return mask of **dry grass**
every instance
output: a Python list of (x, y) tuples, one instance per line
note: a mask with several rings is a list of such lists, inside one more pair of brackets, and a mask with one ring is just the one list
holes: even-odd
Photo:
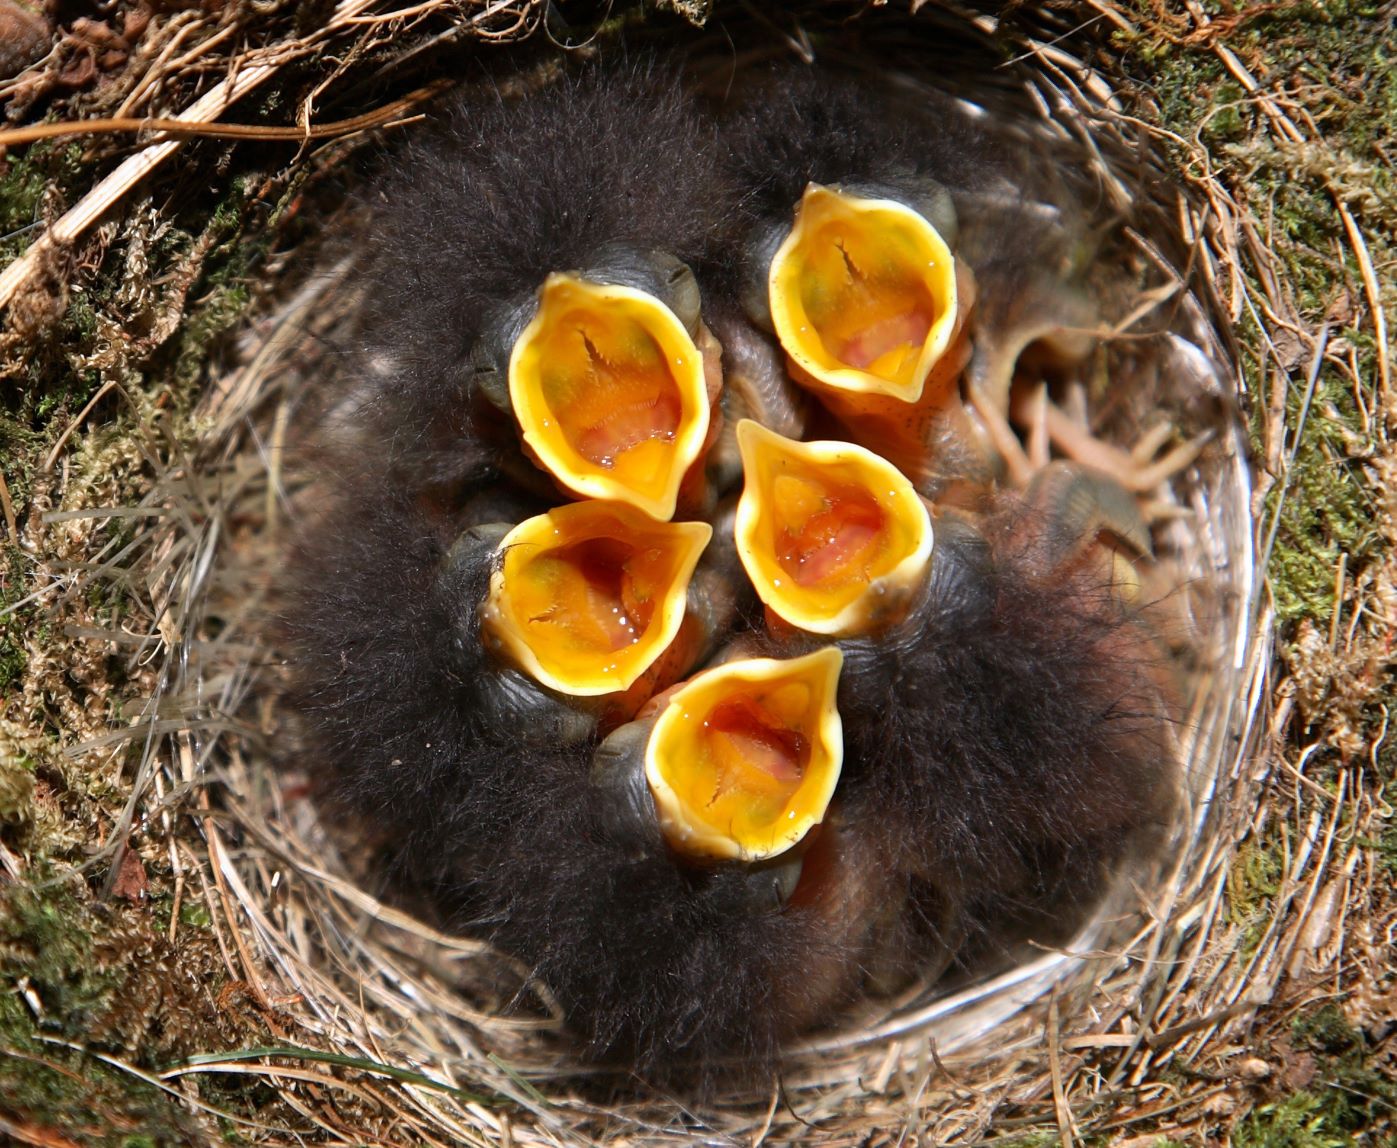
[[(0, 364), (22, 387), (3, 407), (4, 699), (0, 704), (0, 1046), (0, 1131), (26, 1144), (121, 1143), (131, 1134), (191, 1143), (622, 1143), (670, 1138), (739, 1143), (1128, 1143), (1168, 1139), (1316, 1145), (1392, 1135), (1396, 847), (1386, 701), (1392, 638), (1397, 417), (1384, 309), (1397, 287), (1391, 244), (1378, 238), (1397, 210), (1375, 168), (1397, 135), (1397, 111), (1367, 136), (1335, 113), (1364, 94), (1284, 63), (1285, 37), (1250, 36), (1266, 11), (1221, 15), (1096, 3), (1026, 16), (1002, 30), (1055, 129), (1077, 139), (1107, 195), (1134, 219), (1133, 254), (1153, 288), (1139, 318), (1163, 315), (1202, 346), (1248, 419), (1247, 430), (1220, 436), (1178, 496), (1192, 514), (1175, 536), (1184, 576), (1204, 585), (1213, 667), (1186, 725), (1189, 801), (1164, 865), (1130, 875), (1070, 952), (1051, 952), (997, 981), (861, 1017), (802, 1051), (777, 1096), (732, 1096), (697, 1109), (622, 1081), (578, 1077), (553, 1026), (501, 1010), (519, 972), (477, 943), (439, 934), (387, 903), (326, 834), (296, 786), (267, 765), (279, 732), (273, 664), (258, 629), (297, 477), (287, 447), (310, 385), (329, 370), (322, 348), (353, 303), (346, 261), (315, 245), (376, 108), (392, 120), (453, 43), (548, 33), (540, 5), (345, 0), (311, 21), (237, 4), (155, 14), (120, 47), (71, 25), (50, 57), (0, 87), (20, 123), (41, 110), (80, 120), (262, 121), (306, 129), (301, 148), (114, 131), (3, 161), (0, 212), (37, 211), (39, 227), (7, 242), (0, 277)], [(1183, 408), (1195, 383), (1177, 357), (1163, 404)], [(215, 197), (183, 187), (179, 163), (235, 189)], [(1178, 183), (1147, 180), (1157, 164), (1180, 173)]]

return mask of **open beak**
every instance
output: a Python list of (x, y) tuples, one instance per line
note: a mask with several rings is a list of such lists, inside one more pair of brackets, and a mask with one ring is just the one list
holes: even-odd
[(760, 598), (773, 613), (799, 630), (838, 636), (869, 633), (901, 619), (909, 598), (924, 585), (931, 559), (933, 539), (929, 513), (909, 481), (890, 463), (862, 447), (839, 441), (803, 443), (787, 439), (745, 419), (737, 428), (745, 481), (736, 516), (735, 533), (738, 554)]
[(797, 377), (821, 390), (887, 396), (907, 403), (920, 399), (926, 380), (950, 344), (958, 313), (956, 270), (951, 250), (933, 225), (917, 211), (895, 200), (864, 198), (812, 183), (802, 198), (792, 230), (776, 252), (768, 273), (769, 306), (773, 325)]
[(482, 629), (497, 650), (545, 686), (572, 696), (598, 696), (628, 689), (665, 653), (682, 626), (689, 580), (713, 530), (706, 523), (660, 523), (627, 504), (583, 502), (562, 506), (517, 525), (499, 544), (500, 561), (480, 613)]
[(781, 854), (799, 843), (823, 818), (840, 776), (843, 754), (842, 725), (836, 706), (837, 683), (844, 656), (835, 646), (791, 660), (755, 658), (737, 660), (700, 673), (669, 695), (653, 726), (645, 748), (645, 773), (665, 838), (676, 851), (697, 858), (757, 861)]
[(592, 282), (565, 274), (553, 274), (544, 282), (537, 313), (514, 344), (508, 371), (510, 401), (527, 450), (563, 487), (580, 497), (623, 502), (662, 522), (671, 519), (685, 474), (701, 455), (709, 429), (710, 404), (702, 354), (682, 321), (659, 299), (636, 288)]

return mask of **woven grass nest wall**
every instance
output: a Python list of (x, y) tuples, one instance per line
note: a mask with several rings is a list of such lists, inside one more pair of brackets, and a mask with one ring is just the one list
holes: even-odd
[(1223, 422), (1181, 493), (1191, 522), (1179, 548), (1209, 605), (1210, 672), (1185, 725), (1186, 801), (1161, 859), (1130, 872), (1075, 943), (954, 991), (861, 1013), (794, 1053), (779, 1091), (688, 1098), (577, 1064), (553, 1021), (505, 1007), (520, 975), (506, 958), (422, 923), (325, 830), (295, 773), (271, 768), (287, 730), (263, 619), (295, 507), (298, 428), (354, 306), (352, 192), (478, 56), (514, 52), (539, 76), (561, 52), (588, 52), (626, 25), (675, 40), (721, 36), (725, 21), (758, 22), (797, 54), (831, 24), (888, 18), (885, 9), (834, 5), (774, 11), (681, 4), (623, 11), (537, 3), (88, 5), (0, 3), (0, 373), (0, 509), (0, 1133), (24, 1144), (285, 1143), (1095, 1143), (1378, 1144), (1392, 1136), (1397, 1109), (1396, 832), (1387, 731), (1394, 594), (1394, 406), (1387, 313), (1397, 287), (1393, 9), (1359, 4), (1234, 7), (1091, 3), (916, 13), (990, 45), (997, 67), (956, 81), (990, 105), (1005, 91), (1065, 142), (1116, 211), (1152, 291), (1142, 308), (1196, 341), (1236, 423)]

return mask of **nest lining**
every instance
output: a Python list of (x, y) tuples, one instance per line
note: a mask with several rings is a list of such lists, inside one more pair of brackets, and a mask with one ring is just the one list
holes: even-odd
[[(473, 943), (435, 933), (363, 891), (302, 802), (291, 802), (265, 767), (257, 740), (221, 737), (222, 716), (237, 713), (252, 682), (246, 648), (261, 587), (246, 580), (283, 527), (281, 453), (302, 380), (318, 371), (316, 338), (328, 336), (353, 293), (332, 273), (309, 281), (243, 342), (243, 367), (216, 381), (196, 415), (208, 428), (199, 466), (169, 472), (145, 500), (151, 508), (214, 506), (214, 515), (139, 534), (154, 579), (152, 618), (163, 621), (170, 650), (150, 693), (197, 699), (204, 717), (168, 732), (143, 756), (126, 812), (129, 822), (168, 823), (180, 800), (199, 794), (201, 839), (181, 835), (169, 845), (173, 870), (188, 888), (205, 881), (220, 946), (260, 1011), (296, 1046), (327, 1047), (367, 1063), (410, 1069), (430, 1081), (385, 1082), (372, 1071), (340, 1085), (377, 1120), (401, 1120), (424, 1135), (495, 1138), (580, 1140), (686, 1132), (665, 1101), (642, 1097), (600, 1109), (570, 1087), (549, 1084), (551, 1045), (538, 1043), (541, 1023), (498, 1014), (505, 988), (493, 997), (459, 969), (501, 959)], [(1240, 976), (1217, 962), (1208, 942), (1218, 918), (1218, 893), (1255, 784), (1249, 749), (1264, 690), (1266, 616), (1253, 603), (1249, 509), (1241, 443), (1224, 444), (1210, 483), (1193, 490), (1191, 505), (1206, 528), (1196, 561), (1230, 565), (1235, 627), (1220, 638), (1227, 651), (1211, 701), (1190, 727), (1192, 809), (1178, 836), (1176, 865), (1146, 882), (1149, 923), (1104, 914), (1067, 954), (1052, 953), (996, 981), (817, 1040), (785, 1086), (800, 1121), (869, 1128), (905, 1120), (910, 1100), (940, 1137), (971, 1137), (1013, 1097), (1063, 1099), (1062, 1061), (1081, 1049), (1125, 1047), (1110, 1086), (1139, 1087), (1171, 1059), (1193, 1053), (1217, 1026), (1244, 1015), (1279, 976), (1294, 944), (1276, 920)], [(1107, 83), (1048, 44), (1034, 42), (1035, 94), (1059, 130), (1080, 135), (1101, 155), (1097, 175), (1107, 193), (1133, 203), (1135, 125), (1115, 110)], [(1211, 335), (1228, 327), (1216, 304), (1236, 252), (1193, 199), (1155, 187), (1137, 207), (1181, 220), (1198, 286), (1182, 320), (1217, 365), (1228, 360)], [(735, 1098), (702, 1114), (697, 1125), (739, 1139), (800, 1128), (773, 1098)], [(289, 1061), (239, 1063), (272, 1081), (292, 1109), (307, 1110)], [(1304, 860), (1333, 849), (1338, 816), (1312, 823)], [(1140, 235), (1142, 256), (1164, 268), (1181, 265)], [(83, 751), (96, 749), (98, 721), (73, 715), (72, 728), (94, 731)], [(211, 803), (205, 785), (210, 771), (227, 785)], [(1310, 880), (1291, 893), (1314, 902), (1320, 887)], [(1061, 1034), (1074, 1019), (1092, 1018), (1085, 1033)], [(492, 1107), (491, 1095), (508, 1098), (513, 1116)], [(1118, 905), (1133, 901), (1136, 891), (1123, 887)], [(296, 1071), (319, 1073), (304, 1057)], [(225, 565), (220, 546), (240, 555)], [(489, 1056), (474, 1033), (489, 1035)]]

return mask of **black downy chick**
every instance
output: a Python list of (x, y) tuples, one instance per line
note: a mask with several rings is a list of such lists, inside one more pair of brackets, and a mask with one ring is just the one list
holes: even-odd
[[(1001, 446), (964, 407), (989, 407), (998, 420), (1007, 420), (1011, 379), (1025, 350), (1050, 367), (1072, 366), (1090, 352), (1092, 341), (1082, 333), (1099, 319), (1083, 285), (1095, 234), (1061, 175), (1059, 159), (1041, 144), (937, 89), (934, 75), (924, 80), (864, 61), (835, 64), (769, 63), (754, 66), (723, 89), (720, 116), (735, 181), (743, 188), (745, 242), (727, 269), (731, 292), (740, 298), (748, 319), (768, 330), (782, 318), (768, 306), (768, 270), (810, 185), (833, 189), (857, 199), (889, 200), (922, 214), (954, 254), (961, 308), (975, 332), (956, 326), (940, 368), (929, 379), (930, 407), (910, 421), (899, 413), (853, 411), (826, 390), (820, 401), (844, 424), (841, 432), (889, 456), (931, 498), (953, 497), (963, 485), (981, 486), (1002, 476)], [(964, 372), (966, 403), (937, 397)], [(927, 68), (941, 57), (927, 44)]]
[[(864, 991), (891, 987), (1080, 914), (1111, 869), (1167, 811), (1166, 705), (1133, 618), (1096, 563), (1056, 543), (1063, 515), (1032, 494), (981, 499), (973, 515), (939, 514), (932, 574), (905, 621), (877, 635), (841, 639), (844, 776), (827, 821), (788, 862), (695, 864), (676, 855), (656, 828), (647, 794), (611, 784), (600, 764), (633, 713), (559, 695), (489, 649), (484, 607), (500, 567), (500, 530), (575, 496), (582, 478), (543, 473), (539, 446), (521, 443), (516, 393), (503, 386), (515, 345), (533, 325), (541, 289), (557, 272), (578, 272), (662, 298), (691, 332), (717, 331), (728, 377), (749, 366), (758, 384), (732, 416), (762, 412), (763, 390), (789, 394), (769, 366), (780, 359), (741, 318), (744, 274), (725, 271), (738, 239), (792, 211), (808, 181), (858, 182), (883, 188), (973, 187), (985, 142), (968, 122), (947, 134), (914, 117), (878, 113), (886, 92), (794, 74), (757, 82), (723, 128), (738, 144), (735, 164), (671, 63), (602, 62), (524, 95), (467, 100), (447, 131), (410, 149), (403, 173), (378, 187), (367, 308), (353, 394), (354, 445), (321, 459), (331, 493), (305, 527), (290, 577), (285, 627), (309, 761), (323, 795), (381, 828), (405, 876), (432, 891), (454, 926), (492, 939), (547, 984), (593, 1057), (618, 1058), (655, 1077), (774, 1068), (782, 1041), (825, 1020)], [(727, 605), (709, 605), (704, 640), (674, 678), (693, 672), (734, 628), (750, 649), (791, 656), (819, 643), (754, 620), (755, 600), (730, 554), (731, 530), (720, 508), (715, 543), (695, 580)], [(777, 428), (798, 434), (810, 404), (798, 395)], [(684, 513), (712, 515), (713, 502), (695, 494)], [(704, 376), (712, 385), (714, 348), (703, 346)], [(683, 269), (696, 271), (701, 318)]]
[(691, 266), (710, 265), (725, 242), (730, 206), (712, 128), (698, 113), (671, 65), (652, 61), (599, 64), (524, 95), (478, 97), (463, 103), (446, 131), (409, 148), (400, 172), (374, 189), (367, 308), (349, 418), (360, 426), (350, 448), (317, 460), (332, 491), (304, 528), (290, 576), (284, 628), (294, 667), (293, 703), (304, 721), (306, 754), (324, 801), (356, 811), (391, 843), (402, 875), (431, 890), (456, 927), (488, 938), (526, 963), (552, 993), (593, 1057), (617, 1057), (653, 1075), (709, 1069), (728, 1056), (744, 1066), (771, 1066), (780, 1037), (816, 1019), (789, 975), (840, 942), (818, 920), (766, 910), (765, 881), (740, 866), (704, 868), (679, 863), (664, 846), (615, 832), (615, 796), (591, 782), (592, 755), (600, 735), (597, 710), (564, 701), (486, 651), (480, 610), (498, 563), (493, 522), (518, 519), (564, 500), (553, 484), (529, 474), (512, 423), (498, 408), (501, 351), (519, 334), (542, 284), (556, 272), (616, 262), (615, 252), (658, 253)]
[[(879, 850), (897, 888), (898, 908), (883, 904), (882, 954), (867, 956), (869, 967), (910, 968), (1003, 960), (1017, 941), (1061, 944), (1078, 928), (1122, 862), (1155, 841), (1171, 817), (1176, 781), (1173, 728), (1177, 707), (1146, 606), (1121, 591), (1119, 567), (1100, 538), (1124, 539), (1147, 562), (1149, 534), (1132, 499), (1103, 475), (1055, 461), (1019, 491), (1006, 489), (988, 445), (965, 415), (969, 388), (993, 391), (987, 402), (1007, 406), (1009, 378), (1025, 346), (1070, 360), (1080, 355), (1067, 328), (1091, 314), (1071, 258), (1089, 227), (1068, 214), (1052, 171), (1034, 173), (992, 126), (931, 86), (856, 68), (783, 62), (763, 66), (726, 87), (720, 121), (745, 209), (746, 241), (730, 282), (756, 327), (773, 327), (769, 269), (810, 183), (898, 201), (929, 217), (973, 275), (976, 289), (967, 328), (974, 352), (918, 441), (929, 453), (904, 466), (894, 441), (900, 425), (861, 418), (858, 394), (806, 419), (806, 437), (849, 437), (896, 460), (926, 495), (953, 499), (933, 514), (935, 541), (928, 582), (901, 620), (877, 633), (841, 639), (846, 661), (838, 699), (846, 737), (844, 775), (830, 818), (856, 855)], [(808, 649), (813, 639), (776, 628), (766, 647), (774, 653)], [(859, 249), (842, 238), (843, 256), (857, 279)]]

